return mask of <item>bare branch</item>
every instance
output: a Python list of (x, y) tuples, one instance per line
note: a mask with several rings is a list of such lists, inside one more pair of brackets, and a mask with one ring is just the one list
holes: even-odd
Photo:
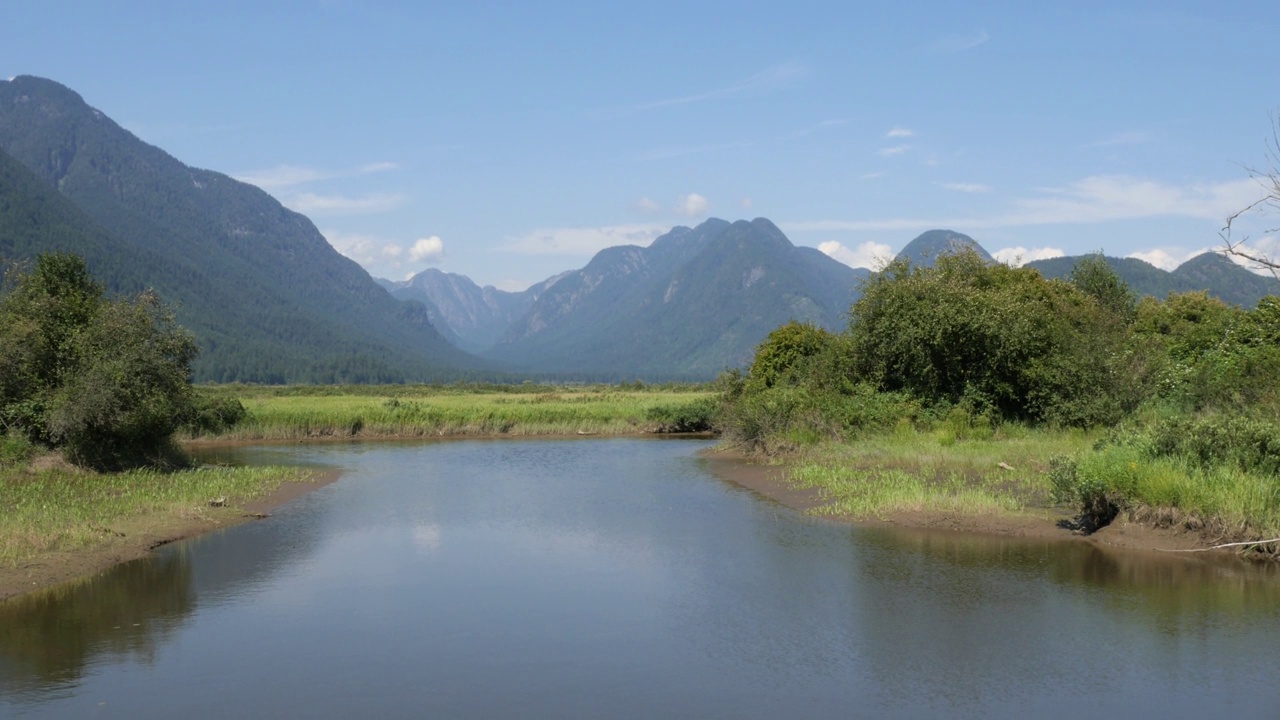
[[(1263, 194), (1260, 198), (1227, 218), (1219, 234), (1223, 242), (1222, 253), (1242, 259), (1249, 263), (1251, 269), (1265, 270), (1280, 280), (1280, 261), (1268, 254), (1249, 247), (1247, 235), (1237, 240), (1232, 238), (1233, 227), (1238, 219), (1247, 214), (1256, 212), (1262, 214), (1280, 214), (1280, 117), (1272, 119), (1272, 132), (1264, 153), (1269, 166), (1265, 171), (1250, 167), (1245, 167), (1251, 178), (1257, 181)], [(1280, 228), (1273, 228), (1262, 231), (1267, 234), (1278, 232)]]

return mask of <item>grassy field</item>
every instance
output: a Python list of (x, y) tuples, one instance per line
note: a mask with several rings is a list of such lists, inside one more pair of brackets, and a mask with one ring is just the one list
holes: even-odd
[(711, 399), (714, 393), (702, 387), (684, 386), (632, 389), (622, 386), (559, 387), (545, 386), (478, 386), (281, 387), (226, 386), (200, 390), (207, 393), (238, 398), (248, 411), (247, 416), (232, 429), (214, 436), (223, 440), (271, 440), (334, 437), (419, 437), (508, 435), (523, 436), (579, 434), (619, 435), (658, 431), (664, 411)]
[(1020, 426), (1005, 426), (980, 437), (958, 439), (950, 430), (920, 431), (908, 426), (889, 433), (869, 434), (854, 441), (817, 444), (802, 451), (792, 463), (789, 479), (796, 487), (818, 489), (827, 501), (816, 512), (858, 518), (880, 518), (899, 512), (945, 512), (965, 514), (1014, 513), (1053, 505), (1048, 475), (1049, 457), (1088, 451), (1094, 437), (1081, 431), (1030, 430)]
[(170, 472), (145, 469), (114, 473), (100, 473), (59, 465), (40, 469), (39, 457), (31, 467), (16, 466), (0, 467), (0, 566), (14, 567), (44, 553), (88, 550), (144, 528), (197, 522), (236, 512), (235, 505), (267, 495), (286, 482), (304, 480), (308, 474), (301, 469), (262, 467), (244, 468), (210, 467)]

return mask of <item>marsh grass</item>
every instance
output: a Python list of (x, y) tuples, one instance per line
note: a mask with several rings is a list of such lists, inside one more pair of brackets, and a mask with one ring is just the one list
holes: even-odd
[(210, 518), (216, 513), (209, 502), (224, 498), (231, 504), (263, 497), (287, 481), (305, 480), (307, 472), (297, 469), (269, 467), (210, 467), (173, 471), (143, 469), (114, 473), (99, 473), (56, 465), (42, 469), (12, 467), (0, 469), (0, 564), (12, 567), (41, 553), (77, 550), (108, 542), (122, 534), (122, 527), (132, 529), (142, 523), (172, 520)]
[(1054, 431), (1011, 425), (967, 434), (955, 432), (953, 427), (919, 429), (902, 422), (890, 432), (868, 434), (846, 442), (820, 444), (803, 452), (792, 464), (789, 479), (796, 487), (818, 489), (826, 502), (814, 512), (858, 518), (883, 517), (895, 512), (943, 512), (957, 514), (1013, 513), (1053, 505), (1047, 474), (1051, 456), (1084, 451), (1095, 441), (1092, 434), (1077, 430)]
[(632, 390), (615, 387), (566, 388), (543, 386), (488, 391), (421, 386), (393, 386), (394, 392), (386, 387), (349, 389), (349, 394), (331, 394), (332, 388), (315, 388), (309, 395), (306, 388), (241, 390), (240, 399), (248, 413), (235, 427), (216, 435), (220, 439), (265, 440), (352, 436), (379, 437), (433, 437), (473, 435), (503, 435), (526, 436), (580, 434), (616, 435), (655, 431), (659, 424), (652, 419), (664, 407), (676, 407), (715, 397), (711, 391), (685, 388)]
[(1140, 447), (1112, 445), (1078, 457), (1076, 473), (1082, 485), (1099, 487), (1127, 500), (1127, 508), (1135, 517), (1159, 525), (1179, 525), (1192, 529), (1200, 529), (1225, 541), (1280, 537), (1280, 481), (1273, 475), (1248, 471), (1228, 465), (1203, 466), (1192, 459), (1179, 456), (1151, 457)]

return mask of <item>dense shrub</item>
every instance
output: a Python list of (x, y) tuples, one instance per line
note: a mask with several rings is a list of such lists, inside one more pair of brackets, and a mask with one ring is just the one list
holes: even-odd
[(1216, 466), (1230, 466), (1246, 472), (1275, 476), (1280, 476), (1280, 426), (1277, 422), (1232, 415), (1211, 415), (1202, 417), (1188, 416), (1167, 418), (1153, 424), (1148, 434), (1147, 443), (1152, 457), (1166, 456), (1183, 458), (1204, 469)]
[(0, 420), (6, 428), (24, 433), (29, 439), (62, 448), (73, 462), (105, 468), (149, 462), (169, 455), (171, 433), (191, 414), (189, 368), (197, 352), (192, 336), (174, 323), (172, 316), (150, 292), (133, 299), (109, 300), (78, 256), (57, 253), (38, 257), (30, 273), (12, 273), (7, 277), (11, 288), (0, 302)]
[(719, 411), (719, 401), (715, 398), (702, 398), (684, 403), (660, 405), (650, 408), (646, 414), (646, 419), (655, 424), (655, 432), (666, 433), (707, 432), (714, 430), (715, 419)]
[(1127, 344), (1128, 332), (1124, 316), (1069, 282), (1046, 280), (1036, 270), (986, 263), (973, 252), (940, 256), (935, 267), (917, 267), (898, 260), (867, 282), (851, 313), (851, 349), (858, 375), (877, 383), (884, 390), (908, 392), (927, 404), (963, 405), (975, 413), (989, 412), (1000, 418), (1049, 422), (1064, 425), (1093, 425), (1115, 422), (1143, 399), (1142, 361)]

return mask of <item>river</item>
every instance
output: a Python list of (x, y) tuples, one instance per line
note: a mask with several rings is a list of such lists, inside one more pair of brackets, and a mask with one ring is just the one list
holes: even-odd
[(327, 465), (343, 468), (343, 479), (290, 502), (271, 517), (178, 544), (73, 587), (0, 604), (0, 716), (57, 718), (382, 717), (893, 718), (1280, 717), (1280, 578), (1273, 567), (1099, 549), (1087, 543), (1033, 541), (842, 525), (805, 516), (713, 475), (699, 454), (706, 440), (572, 439), (385, 443), (236, 449), (236, 461)]

